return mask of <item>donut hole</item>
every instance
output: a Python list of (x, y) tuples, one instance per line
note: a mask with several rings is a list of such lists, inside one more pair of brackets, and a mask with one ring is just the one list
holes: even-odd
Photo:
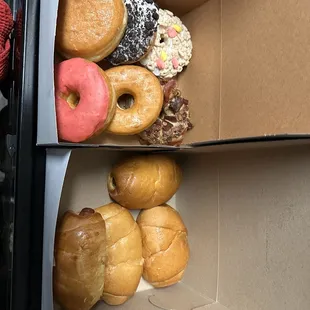
[(118, 107), (122, 110), (126, 110), (131, 108), (134, 104), (134, 97), (130, 94), (123, 94), (118, 98), (117, 103)]
[(166, 39), (164, 34), (161, 34), (160, 37), (160, 42), (161, 44), (166, 42)]
[(69, 96), (66, 99), (67, 102), (72, 109), (75, 109), (79, 103), (80, 99), (80, 97), (78, 93), (74, 92), (70, 92)]

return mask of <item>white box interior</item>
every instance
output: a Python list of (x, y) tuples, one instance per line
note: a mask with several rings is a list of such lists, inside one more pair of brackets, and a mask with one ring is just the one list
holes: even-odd
[[(168, 8), (180, 17), (191, 33), (194, 48), (192, 60), (187, 68), (177, 78), (183, 94), (190, 102), (192, 121), (195, 127), (185, 135), (184, 147), (197, 143), (214, 142), (223, 143), (230, 139), (282, 139), (292, 137), (309, 137), (310, 130), (309, 119), (310, 115), (309, 96), (310, 56), (309, 24), (310, 16), (310, 0), (284, 1), (258, 0), (254, 1), (232, 0), (155, 0), (163, 8)], [(38, 114), (37, 144), (42, 145), (58, 145), (54, 90), (54, 46), (58, 4), (58, 0), (41, 0), (40, 13)], [(124, 147), (140, 147), (137, 137), (108, 135), (104, 133), (85, 142), (94, 146), (101, 145)]]
[[(150, 310), (160, 309), (173, 310), (191, 310), (195, 309), (230, 310), (310, 310), (310, 266), (309, 262), (310, 250), (310, 148), (306, 146), (296, 146), (249, 150), (245, 152), (234, 151), (207, 153), (205, 149), (200, 149), (200, 153), (192, 152), (181, 152), (169, 154), (177, 159), (184, 172), (183, 184), (171, 202), (180, 213), (188, 229), (191, 252), (191, 257), (182, 283), (165, 289), (152, 289), (142, 280), (137, 294), (122, 306), (112, 307), (102, 302), (93, 309)], [(96, 207), (110, 202), (106, 187), (107, 176), (113, 163), (130, 154), (119, 152), (112, 152), (95, 149), (79, 149), (73, 150), (53, 149), (48, 151), (47, 159), (44, 240), (43, 277), (42, 286), (43, 290), (42, 309), (46, 310), (53, 309), (52, 278), (54, 236), (57, 216), (61, 216), (66, 209), (79, 210), (85, 207)]]

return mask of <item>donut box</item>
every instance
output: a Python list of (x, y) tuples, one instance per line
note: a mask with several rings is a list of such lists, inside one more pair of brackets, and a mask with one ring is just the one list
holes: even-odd
[[(190, 247), (190, 259), (182, 281), (175, 285), (162, 289), (154, 289), (142, 279), (135, 295), (122, 305), (116, 307), (100, 302), (93, 309), (101, 310), (116, 309), (129, 310), (134, 309), (153, 310), (157, 309), (198, 310), (227, 310), (294, 309), (307, 310), (310, 303), (308, 292), (309, 266), (308, 259), (310, 252), (308, 244), (310, 212), (308, 207), (309, 197), (310, 173), (309, 162), (310, 154), (308, 146), (285, 146), (261, 149), (257, 147), (246, 151), (216, 151), (210, 154), (209, 147), (205, 147), (198, 153), (193, 150), (169, 153), (166, 155), (175, 159), (183, 171), (183, 181), (179, 189), (168, 203), (180, 213), (187, 228)], [(71, 149), (57, 148), (47, 150), (43, 253), (42, 309), (60, 309), (53, 305), (52, 272), (55, 263), (53, 259), (56, 223), (67, 210), (79, 211), (85, 207), (94, 208), (110, 202), (106, 184), (112, 165), (120, 160), (136, 154), (132, 152), (109, 151), (102, 149)], [(139, 211), (132, 211), (135, 219)]]
[(291, 1), (281, 2), (264, 0), (251, 3), (239, 0), (198, 0), (188, 1), (184, 0), (156, 1), (161, 8), (168, 9), (179, 17), (190, 32), (193, 46), (193, 56), (188, 66), (177, 77), (178, 85), (184, 96), (189, 102), (193, 129), (186, 133), (182, 144), (177, 147), (158, 145), (145, 146), (140, 144), (137, 136), (120, 136), (104, 132), (89, 140), (78, 143), (61, 142), (58, 138), (55, 105), (54, 64), (55, 41), (58, 1), (41, 0), (39, 54), (38, 125), (37, 144), (49, 146), (79, 146), (142, 149), (191, 148), (207, 145), (239, 144), (239, 147), (248, 147), (247, 142), (266, 142), (309, 138), (310, 129), (309, 120), (310, 111), (308, 86), (309, 82), (309, 51), (308, 19), (309, 3), (305, 0), (299, 1), (298, 7)]

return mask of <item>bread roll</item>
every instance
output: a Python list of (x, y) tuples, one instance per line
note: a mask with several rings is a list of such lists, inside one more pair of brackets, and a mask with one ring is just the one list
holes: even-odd
[(141, 211), (137, 219), (137, 222), (141, 230), (143, 243), (143, 256), (145, 260), (143, 274), (144, 279), (157, 288), (170, 286), (180, 281), (182, 278), (189, 259), (189, 248), (187, 236), (187, 230), (178, 212), (169, 206), (165, 205)]
[(143, 268), (142, 246), (142, 242), (140, 230), (129, 211), (115, 203), (112, 203), (95, 210), (101, 214), (106, 223), (107, 239), (107, 260), (105, 278), (105, 284), (101, 298), (107, 303), (111, 305), (118, 305), (122, 304), (130, 298), (135, 292), (141, 279)]
[(54, 254), (55, 258), (54, 277), (54, 297), (58, 304), (65, 310), (88, 310), (99, 301), (104, 285), (106, 250), (106, 234), (105, 223), (100, 214), (91, 209), (83, 209), (79, 215), (70, 211), (66, 212), (57, 230), (55, 238), (55, 249)]
[(182, 171), (172, 158), (162, 155), (148, 155), (146, 156), (138, 156), (132, 157), (121, 162), (114, 167), (113, 168), (109, 176), (108, 183), (108, 189), (111, 197), (122, 206), (131, 209), (146, 209), (160, 205), (168, 201), (176, 192), (179, 187), (182, 177)]

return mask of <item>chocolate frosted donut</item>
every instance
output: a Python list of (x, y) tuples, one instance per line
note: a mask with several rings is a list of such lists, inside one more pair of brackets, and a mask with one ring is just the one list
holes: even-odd
[(146, 55), (152, 43), (157, 30), (159, 15), (159, 9), (153, 0), (124, 0), (128, 14), (128, 21), (126, 30), (124, 36), (119, 45), (106, 59), (113, 65), (128, 64), (137, 62)]

